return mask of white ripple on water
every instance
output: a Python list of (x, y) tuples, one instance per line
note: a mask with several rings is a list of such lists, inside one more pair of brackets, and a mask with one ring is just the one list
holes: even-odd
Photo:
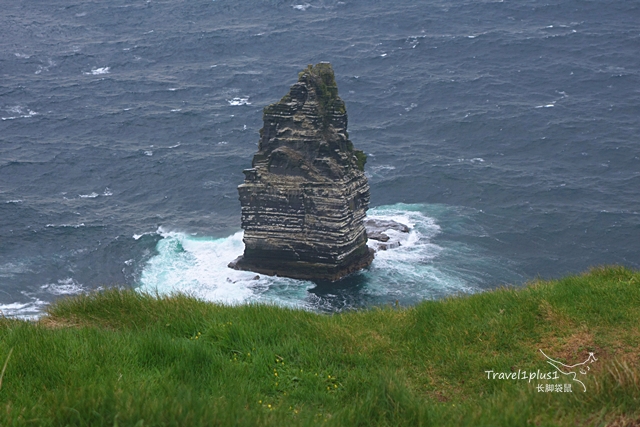
[(473, 158), (469, 159), (461, 158), (457, 159), (457, 162), (462, 163), (467, 163), (465, 162), (474, 163), (483, 163), (486, 161), (482, 158), (476, 157), (478, 158)]
[(168, 231), (161, 228), (156, 232), (163, 237), (156, 246), (158, 254), (150, 260), (142, 271), (139, 290), (152, 293), (169, 294), (176, 292), (185, 293), (206, 300), (234, 304), (246, 302), (256, 296), (253, 289), (268, 287), (270, 281), (285, 280), (276, 278), (262, 278), (255, 280), (256, 273), (228, 269), (227, 264), (243, 252), (242, 232), (238, 232), (231, 236), (224, 238), (197, 237), (185, 233)]
[(152, 232), (146, 232), (139, 234), (134, 234), (132, 237), (133, 239), (137, 241), (138, 240), (144, 236), (147, 235), (156, 235), (159, 233), (156, 231)]
[(17, 105), (18, 106), (7, 107), (6, 111), (14, 115), (0, 118), (4, 121), (8, 120), (12, 120), (20, 118), (30, 118), (39, 115), (39, 113), (28, 108)]
[(43, 309), (47, 304), (46, 302), (33, 297), (32, 301), (25, 303), (16, 302), (8, 304), (0, 304), (0, 315), (27, 320), (34, 320), (40, 317)]
[(89, 194), (80, 194), (79, 197), (82, 198), (96, 198), (100, 195), (98, 194), (99, 193), (93, 192)]
[[(367, 217), (380, 220), (391, 220), (410, 226), (410, 233), (404, 233), (391, 230), (386, 232), (392, 239), (400, 241), (401, 247), (378, 252), (370, 268), (362, 273), (368, 278), (367, 293), (387, 299), (409, 299), (417, 302), (423, 299), (430, 299), (465, 292), (474, 292), (473, 288), (463, 279), (449, 272), (442, 271), (432, 263), (445, 248), (430, 241), (442, 231), (435, 219), (423, 213), (424, 205), (400, 204), (376, 207), (370, 210)], [(376, 242), (369, 242), (370, 246), (374, 246)]]
[(77, 295), (85, 292), (84, 287), (80, 284), (73, 278), (66, 278), (57, 281), (56, 283), (49, 283), (41, 286), (40, 289), (50, 294), (58, 296), (63, 295)]
[(44, 72), (48, 72), (49, 71), (51, 67), (53, 67), (57, 65), (57, 63), (51, 59), (48, 59), (47, 62), (47, 66), (39, 65), (37, 70), (33, 73), (37, 75), (38, 75), (42, 73), (44, 70)]
[(42, 294), (57, 296), (70, 296), (82, 294), (87, 292), (83, 285), (79, 283), (73, 278), (58, 279), (55, 283), (48, 283), (41, 286), (39, 291), (35, 293), (23, 291), (20, 293), (31, 301), (25, 302), (17, 302), (6, 304), (0, 304), (0, 315), (27, 320), (35, 320), (42, 316), (44, 309), (49, 303), (38, 298)]
[[(78, 197), (82, 199), (93, 199), (97, 198), (101, 196), (108, 197), (113, 195), (113, 193), (109, 187), (106, 187), (102, 193), (92, 192), (88, 194), (79, 194)], [(62, 193), (65, 194), (67, 193)]]
[[(374, 166), (368, 167), (368, 171), (365, 171), (365, 175), (368, 179), (372, 179), (384, 175), (386, 171), (391, 171), (396, 169), (396, 167), (392, 165), (376, 165)], [(372, 157), (374, 155), (368, 154)]]
[(232, 99), (226, 101), (232, 106), (251, 105), (251, 102), (249, 102), (249, 97), (235, 97)]
[(84, 75), (101, 75), (110, 73), (110, 67), (106, 66), (108, 67), (104, 67), (94, 68), (90, 71), (88, 72), (83, 72)]

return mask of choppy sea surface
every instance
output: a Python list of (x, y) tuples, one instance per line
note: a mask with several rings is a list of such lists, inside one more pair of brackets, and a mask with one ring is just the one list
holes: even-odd
[[(270, 302), (327, 312), (394, 303), (408, 305), (423, 300), (581, 272), (592, 266), (614, 263), (640, 269), (640, 4), (636, 1), (591, 0), (541, 1), (349, 0), (345, 1), (225, 0), (35, 0), (2, 4), (0, 46), (0, 308), (6, 316), (36, 317), (55, 298), (113, 286), (128, 286), (157, 293), (182, 292), (222, 303)], [(333, 284), (266, 277), (228, 269), (225, 265), (243, 252), (237, 189), (257, 147), (263, 107), (283, 97), (301, 69), (319, 61), (331, 61), (349, 116), (349, 134), (356, 147), (365, 151), (372, 198), (370, 216), (398, 220), (412, 226), (399, 248), (379, 253), (370, 269)]]

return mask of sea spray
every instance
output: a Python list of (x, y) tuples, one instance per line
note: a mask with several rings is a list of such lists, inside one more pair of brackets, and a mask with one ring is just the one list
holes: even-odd
[[(228, 262), (244, 251), (241, 231), (224, 238), (201, 237), (175, 231), (157, 230), (162, 237), (156, 247), (158, 254), (150, 259), (143, 269), (140, 278), (140, 291), (163, 294), (179, 292), (195, 296), (204, 300), (233, 304), (253, 302), (265, 302), (323, 311), (339, 311), (344, 309), (389, 303), (397, 300), (406, 305), (425, 299), (432, 299), (463, 292), (474, 292), (478, 288), (455, 272), (439, 270), (433, 262), (445, 248), (431, 242), (441, 231), (435, 219), (424, 214), (425, 205), (398, 204), (370, 209), (368, 217), (380, 220), (392, 220), (408, 225), (411, 230), (407, 233), (387, 231), (391, 238), (399, 241), (401, 246), (384, 251), (379, 250), (373, 263), (369, 268), (335, 283), (321, 283), (261, 275), (253, 272), (233, 270), (227, 267)], [(369, 241), (370, 246), (375, 247), (375, 241)]]

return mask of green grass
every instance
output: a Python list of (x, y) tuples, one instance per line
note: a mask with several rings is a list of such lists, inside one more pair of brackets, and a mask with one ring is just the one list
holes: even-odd
[[(296, 425), (403, 426), (635, 425), (640, 416), (640, 373), (638, 369), (640, 336), (640, 273), (611, 266), (553, 282), (537, 282), (520, 289), (501, 289), (476, 295), (422, 303), (410, 308), (387, 308), (328, 315), (262, 305), (230, 307), (207, 303), (185, 296), (155, 297), (117, 289), (57, 302), (39, 322), (0, 320), (0, 365), (7, 365), (0, 378), (0, 425), (167, 426)], [(583, 362), (590, 351), (599, 359), (586, 377), (586, 394), (573, 385), (573, 393), (538, 393), (534, 382), (487, 379), (486, 370), (500, 372), (550, 370), (538, 349), (567, 363)]]

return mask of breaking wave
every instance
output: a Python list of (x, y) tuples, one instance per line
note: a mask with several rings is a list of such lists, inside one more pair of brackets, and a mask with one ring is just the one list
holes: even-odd
[[(255, 302), (265, 302), (314, 310), (331, 311), (391, 303), (398, 300), (407, 304), (462, 292), (472, 292), (476, 289), (461, 276), (440, 270), (433, 262), (444, 249), (430, 240), (441, 232), (436, 220), (423, 213), (424, 205), (399, 205), (375, 207), (369, 211), (369, 218), (395, 221), (408, 225), (411, 230), (407, 233), (391, 230), (386, 233), (393, 239), (400, 242), (400, 246), (386, 251), (380, 250), (369, 268), (332, 284), (317, 284), (313, 282), (277, 277), (270, 277), (247, 271), (237, 271), (227, 267), (228, 263), (243, 253), (242, 230), (226, 238), (201, 237), (179, 232), (159, 229), (158, 233), (163, 237), (156, 245), (157, 255), (151, 258), (143, 268), (140, 278), (140, 291), (163, 295), (174, 293), (185, 293), (204, 300), (232, 304)], [(370, 240), (369, 245), (374, 247), (376, 242)]]

